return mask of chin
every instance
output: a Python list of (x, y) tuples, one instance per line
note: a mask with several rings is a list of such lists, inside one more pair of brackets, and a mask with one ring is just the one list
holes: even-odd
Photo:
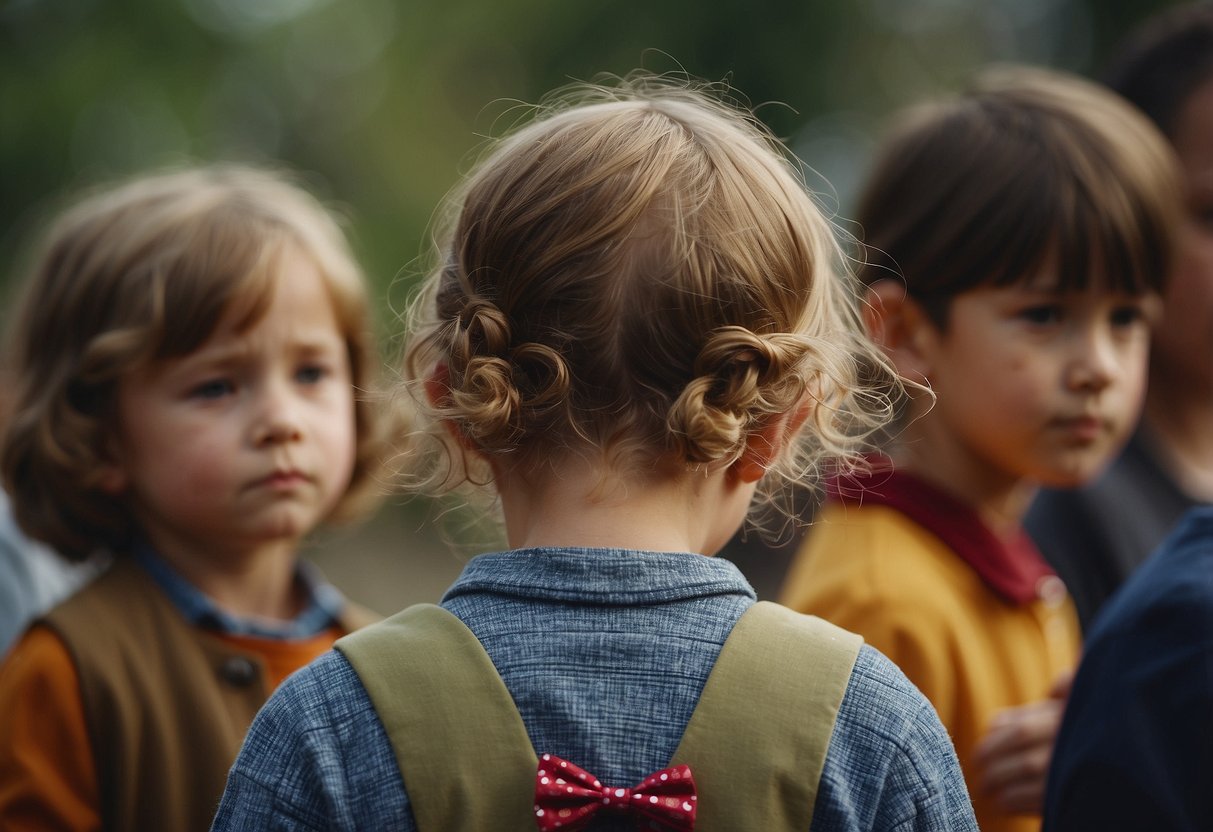
[(312, 531), (319, 523), (319, 518), (307, 516), (292, 512), (288, 513), (284, 512), (281, 516), (270, 518), (261, 526), (259, 537), (266, 542), (292, 540), (300, 540)]
[(1034, 478), (1041, 486), (1054, 489), (1072, 489), (1079, 488), (1091, 482), (1099, 476), (1107, 465), (1107, 461), (1101, 461), (1097, 463), (1080, 464), (1052, 469)]

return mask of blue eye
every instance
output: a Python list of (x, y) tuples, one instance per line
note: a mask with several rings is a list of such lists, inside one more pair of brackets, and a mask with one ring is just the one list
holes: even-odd
[(1063, 307), (1059, 304), (1042, 304), (1022, 309), (1019, 313), (1019, 317), (1032, 324), (1039, 325), (1047, 325), (1060, 322), (1063, 317)]
[(234, 392), (235, 386), (229, 379), (212, 379), (195, 386), (190, 392), (191, 397), (203, 399), (217, 399)]
[(322, 380), (329, 374), (327, 368), (320, 365), (306, 365), (296, 370), (296, 378), (300, 383), (307, 384), (315, 384)]

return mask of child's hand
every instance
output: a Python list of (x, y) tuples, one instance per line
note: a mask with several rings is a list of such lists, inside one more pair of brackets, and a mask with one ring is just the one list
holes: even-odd
[(1072, 681), (1072, 674), (1068, 673), (1058, 679), (1050, 691), (1048, 699), (999, 712), (992, 720), (988, 732), (974, 750), (980, 788), (1008, 813), (1021, 814), (1039, 814), (1042, 809), (1051, 754)]

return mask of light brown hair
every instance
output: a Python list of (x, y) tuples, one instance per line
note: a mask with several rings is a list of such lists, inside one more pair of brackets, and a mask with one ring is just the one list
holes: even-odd
[(980, 285), (1007, 285), (1026, 280), (1047, 264), (1056, 266), (1062, 291), (1097, 285), (1134, 294), (1162, 291), (1169, 273), (1180, 191), (1173, 156), (1162, 134), (1132, 106), (1100, 86), (1060, 72), (1024, 67), (1001, 67), (984, 72), (964, 94), (907, 110), (882, 146), (860, 199), (858, 216), (867, 253), (860, 279), (869, 284), (887, 277), (903, 277), (909, 294), (923, 305), (939, 325), (946, 324), (949, 301), (955, 295)]
[(349, 488), (329, 519), (351, 518), (370, 506), (374, 472), (384, 451), (383, 418), (371, 396), (380, 364), (373, 336), (364, 279), (332, 214), (284, 173), (234, 166), (213, 166), (148, 175), (98, 191), (67, 210), (52, 224), (12, 313), (4, 356), (7, 406), (0, 443), (0, 471), (19, 523), (28, 534), (49, 543), (70, 559), (83, 558), (100, 547), (117, 551), (127, 546), (135, 529), (123, 497), (108, 495), (99, 485), (114, 443), (117, 381), (151, 362), (185, 356), (205, 343), (225, 314), (237, 313), (243, 326), (253, 326), (267, 308), (278, 281), (276, 263), (284, 245), (296, 246), (315, 261), (326, 281), (347, 346), (355, 388), (356, 462)]
[[(704, 86), (635, 74), (610, 84), (579, 85), (548, 98), (530, 122), (498, 142), (452, 198), (453, 226), (440, 238), (435, 267), (413, 307), (405, 375), (446, 449), (426, 483), (446, 487), (489, 478), (479, 455), (529, 475), (575, 454), (598, 457), (610, 472), (632, 475), (674, 466), (726, 466), (740, 457), (748, 434), (789, 412), (809, 393), (818, 403), (794, 453), (785, 456), (763, 481), (768, 488), (812, 472), (825, 462), (854, 463), (857, 440), (888, 418), (888, 402), (858, 380), (859, 365), (884, 367), (883, 359), (864, 337), (834, 234), (783, 148), (750, 114)], [(417, 388), (431, 376), (443, 387), (436, 406), (428, 408)], [(441, 427), (452, 425), (472, 454)]]

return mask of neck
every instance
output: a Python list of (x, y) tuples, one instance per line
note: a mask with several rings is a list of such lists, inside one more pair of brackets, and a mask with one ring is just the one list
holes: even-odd
[(1202, 501), (1213, 501), (1213, 397), (1189, 395), (1185, 386), (1159, 384), (1152, 387), (1147, 397), (1143, 418), (1143, 425), (1150, 444), (1163, 467), (1187, 495)]
[(952, 436), (939, 434), (945, 429), (937, 425), (938, 420), (918, 419), (901, 435), (899, 445), (889, 452), (896, 468), (912, 473), (972, 508), (995, 535), (1004, 539), (1017, 535), (1031, 502), (1038, 490), (1037, 484), (1022, 477), (1009, 474), (962, 450)]
[(742, 483), (727, 470), (709, 473), (689, 472), (602, 481), (600, 467), (581, 462), (559, 466), (554, 473), (532, 479), (509, 473), (497, 478), (511, 548), (547, 547), (580, 547), (716, 554), (739, 525), (753, 493), (753, 486)]
[(297, 554), (297, 541), (273, 544), (236, 552), (216, 547), (201, 551), (196, 545), (182, 546), (172, 541), (158, 541), (152, 538), (151, 543), (158, 554), (176, 571), (225, 611), (237, 616), (289, 620), (299, 613), (302, 603), (294, 578)]

